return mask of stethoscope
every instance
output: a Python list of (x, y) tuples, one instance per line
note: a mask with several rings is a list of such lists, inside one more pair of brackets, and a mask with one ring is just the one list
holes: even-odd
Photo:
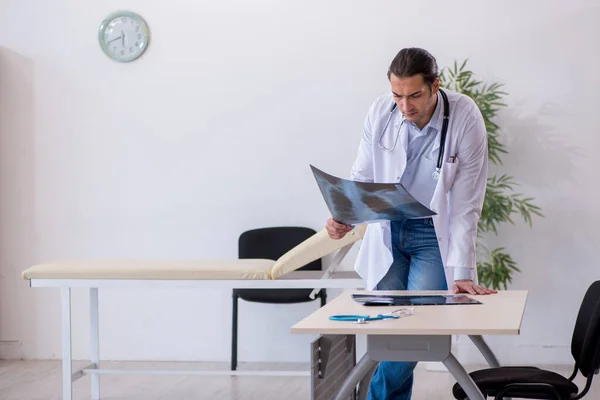
[(388, 319), (398, 319), (409, 316), (413, 315), (414, 309), (413, 307), (409, 308), (402, 308), (386, 313), (382, 313), (375, 316), (365, 315), (333, 315), (329, 317), (330, 320), (335, 321), (350, 321), (356, 324), (365, 324), (370, 321), (374, 321)]
[[(438, 180), (440, 176), (440, 173), (443, 161), (443, 155), (449, 119), (450, 108), (447, 96), (443, 90), (439, 89), (443, 99), (444, 112), (443, 117), (443, 123), (440, 140), (440, 144), (436, 168), (432, 175), (434, 180)], [(390, 152), (394, 150), (396, 146), (402, 126), (405, 120), (404, 118), (398, 129), (396, 138), (391, 149), (387, 148), (381, 144), (382, 138), (389, 124), (394, 113), (397, 109), (397, 104), (394, 102), (386, 123), (380, 135), (378, 143), (379, 147), (385, 151)]]

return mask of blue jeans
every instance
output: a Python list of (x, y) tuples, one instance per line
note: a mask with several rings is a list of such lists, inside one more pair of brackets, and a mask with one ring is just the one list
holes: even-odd
[[(388, 272), (376, 286), (376, 290), (447, 290), (447, 284), (437, 238), (432, 218), (391, 222), (391, 233), (393, 256), (393, 262)], [(369, 387), (368, 400), (407, 400), (411, 398), (413, 382), (413, 371), (417, 364), (416, 362), (381, 362), (378, 366)]]

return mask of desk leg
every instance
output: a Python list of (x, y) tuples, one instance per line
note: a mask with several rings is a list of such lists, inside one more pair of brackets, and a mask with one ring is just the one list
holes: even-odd
[[(90, 334), (91, 356), (91, 362), (97, 370), (99, 367), (99, 315), (98, 292), (98, 288), (90, 288)], [(91, 400), (100, 400), (99, 374), (94, 373), (90, 374), (91, 382)]]
[(454, 377), (461, 386), (467, 395), (469, 400), (485, 400), (485, 398), (470, 376), (463, 367), (454, 356), (451, 352), (443, 362), (446, 367), (449, 371)]
[(62, 316), (62, 367), (63, 389), (63, 400), (72, 400), (72, 352), (71, 329), (71, 291), (69, 287), (63, 287), (61, 290)]
[(367, 335), (367, 353), (373, 360), (382, 361), (442, 361), (445, 366), (464, 389), (467, 395), (470, 400), (485, 400), (485, 398), (470, 376), (451, 352), (451, 336), (441, 335)]
[(369, 358), (366, 353), (357, 364), (346, 378), (337, 393), (336, 392), (335, 400), (346, 400), (350, 398), (353, 391), (366, 374), (377, 364), (377, 362)]
[(488, 345), (485, 341), (482, 336), (478, 335), (470, 335), (469, 337), (478, 349), (482, 354), (490, 367), (501, 367), (496, 357)]

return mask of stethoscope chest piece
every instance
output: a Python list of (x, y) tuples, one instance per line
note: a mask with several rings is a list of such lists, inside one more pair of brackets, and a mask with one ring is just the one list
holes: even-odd
[(439, 169), (436, 169), (432, 174), (432, 178), (437, 181), (438, 179), (439, 181), (440, 175)]

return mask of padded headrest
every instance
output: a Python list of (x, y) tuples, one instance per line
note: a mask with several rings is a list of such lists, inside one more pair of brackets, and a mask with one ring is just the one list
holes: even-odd
[(330, 238), (325, 228), (308, 239), (293, 248), (278, 259), (272, 268), (271, 273), (271, 279), (276, 279), (290, 272), (294, 271), (315, 260), (362, 239), (366, 231), (367, 224), (357, 226), (350, 232), (345, 235), (342, 239), (336, 240)]

